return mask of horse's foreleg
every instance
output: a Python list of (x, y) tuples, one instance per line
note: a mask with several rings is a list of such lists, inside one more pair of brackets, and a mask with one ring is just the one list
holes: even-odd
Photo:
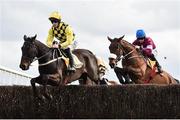
[[(43, 87), (43, 95), (46, 99), (51, 100), (52, 97), (49, 93), (48, 95), (47, 86), (48, 82), (51, 81), (50, 77), (51, 79), (52, 75), (42, 75), (41, 78), (43, 82), (42, 81)], [(53, 77), (54, 77), (54, 76), (53, 75)]]
[(52, 97), (49, 93), (48, 95), (47, 89), (47, 85), (43, 85), (43, 94), (46, 99), (51, 100), (52, 98)]
[(124, 73), (122, 68), (116, 67), (114, 68), (114, 72), (115, 72), (118, 79), (121, 84), (125, 84), (124, 80), (123, 79)]
[[(48, 77), (43, 75), (41, 75), (35, 78), (31, 79), (31, 84), (33, 91), (34, 98), (37, 99), (42, 100), (43, 99), (40, 95), (39, 97), (39, 92), (36, 87), (35, 84), (37, 83), (46, 87), (46, 82), (47, 84)], [(44, 97), (45, 97), (45, 96), (44, 95)]]
[(31, 82), (32, 90), (33, 90), (33, 94), (34, 98), (40, 97), (38, 95), (38, 92), (36, 88), (35, 84), (38, 78), (39, 80), (39, 77), (38, 77), (34, 78), (32, 78), (30, 82)]

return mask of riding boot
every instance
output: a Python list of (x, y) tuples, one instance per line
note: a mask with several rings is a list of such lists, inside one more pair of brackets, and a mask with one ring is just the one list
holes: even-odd
[(125, 82), (124, 82), (121, 70), (121, 68), (115, 67), (114, 70), (118, 79), (121, 84), (125, 84)]
[(158, 73), (162, 73), (163, 72), (160, 65), (158, 61), (156, 59), (156, 64), (158, 71)]
[(69, 65), (68, 70), (73, 72), (77, 71), (76, 70), (74, 66), (74, 60), (72, 55), (72, 51), (71, 53), (70, 48), (68, 48), (65, 50), (68, 56), (69, 60)]
[(159, 74), (163, 72), (162, 71), (161, 67), (159, 63), (155, 57), (153, 53), (150, 57), (150, 59), (156, 61), (156, 64), (158, 71)]

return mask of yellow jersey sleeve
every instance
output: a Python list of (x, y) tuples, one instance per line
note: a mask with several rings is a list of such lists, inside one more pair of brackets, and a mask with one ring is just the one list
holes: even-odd
[(48, 37), (47, 38), (46, 43), (48, 47), (52, 47), (52, 43), (54, 38), (53, 29), (51, 28), (48, 33)]

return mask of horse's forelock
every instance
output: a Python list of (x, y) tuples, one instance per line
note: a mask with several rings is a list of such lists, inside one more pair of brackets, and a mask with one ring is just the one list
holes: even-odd
[(30, 37), (26, 37), (28, 36), (24, 35), (24, 41), (30, 42), (34, 42), (36, 39), (37, 35)]

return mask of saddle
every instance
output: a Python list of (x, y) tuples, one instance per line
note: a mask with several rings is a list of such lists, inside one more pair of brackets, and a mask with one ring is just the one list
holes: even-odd
[[(57, 49), (52, 52), (58, 51), (58, 58), (60, 58), (64, 60), (67, 67), (68, 67), (70, 62), (69, 63), (69, 59), (64, 52), (60, 49)], [(80, 68), (84, 65), (83, 64), (78, 58), (75, 54), (72, 53), (72, 56), (74, 60), (74, 67), (76, 68)]]

